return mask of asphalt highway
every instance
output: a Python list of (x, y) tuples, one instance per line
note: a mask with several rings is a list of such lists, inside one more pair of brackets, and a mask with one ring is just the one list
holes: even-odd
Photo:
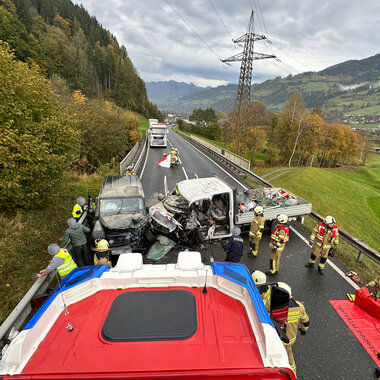
[[(291, 286), (293, 296), (304, 304), (310, 319), (310, 328), (305, 336), (298, 335), (293, 351), (297, 368), (298, 379), (306, 380), (323, 379), (376, 379), (375, 372), (376, 365), (364, 348), (330, 304), (329, 300), (346, 300), (346, 293), (355, 293), (354, 285), (343, 273), (349, 270), (335, 259), (330, 259), (331, 264), (326, 265), (325, 275), (320, 275), (316, 268), (304, 268), (311, 251), (307, 243), (309, 235), (297, 226), (291, 225), (290, 239), (283, 252), (279, 274), (274, 277), (268, 277), (268, 281), (283, 281)], [(176, 134), (170, 131), (168, 148), (149, 148), (147, 158), (141, 176), (148, 207), (158, 202), (157, 197), (159, 193), (164, 193), (165, 176), (168, 190), (172, 190), (177, 182), (187, 179), (209, 177), (215, 175), (221, 178), (235, 188), (242, 190), (246, 186), (241, 180), (218, 165)], [(245, 264), (251, 272), (255, 270), (265, 271), (269, 269), (269, 246), (270, 236), (268, 230), (261, 240), (258, 257), (254, 259), (247, 258), (248, 246), (248, 234), (243, 234), (245, 248), (241, 263)], [(216, 261), (223, 261), (226, 255), (218, 242), (201, 244), (198, 248), (207, 264), (212, 254)], [(158, 166), (157, 161), (163, 157), (163, 153), (169, 151), (172, 146), (179, 149), (181, 164), (169, 169)], [(184, 247), (177, 247), (157, 263), (176, 262), (176, 253)]]

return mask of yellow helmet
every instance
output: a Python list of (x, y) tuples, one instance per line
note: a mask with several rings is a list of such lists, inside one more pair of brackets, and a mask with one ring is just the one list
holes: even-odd
[(287, 223), (288, 219), (287, 215), (283, 214), (281, 214), (277, 216), (277, 220), (281, 223)]
[(96, 249), (100, 251), (101, 251), (105, 250), (104, 251), (108, 250), (109, 246), (109, 243), (104, 239), (102, 239), (96, 243)]

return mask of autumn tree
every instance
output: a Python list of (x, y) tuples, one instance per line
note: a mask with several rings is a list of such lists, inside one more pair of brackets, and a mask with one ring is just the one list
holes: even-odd
[(62, 174), (69, 166), (79, 146), (75, 128), (61, 111), (57, 103), (57, 99), (48, 82), (35, 66), (30, 67), (26, 64), (16, 60), (14, 54), (5, 42), (0, 42), (0, 146), (0, 188), (0, 202), (3, 207), (33, 207), (40, 206), (59, 181)]

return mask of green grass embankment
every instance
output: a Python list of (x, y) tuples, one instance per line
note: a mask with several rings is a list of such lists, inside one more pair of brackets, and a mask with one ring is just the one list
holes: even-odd
[(97, 196), (103, 178), (108, 175), (118, 175), (118, 168), (111, 170), (103, 170), (95, 174), (76, 177), (69, 175), (63, 180), (61, 186), (57, 188), (55, 196), (50, 198), (44, 209), (30, 210), (13, 210), (0, 213), (0, 271), (1, 275), (0, 288), (0, 324), (6, 318), (25, 294), (32, 284), (31, 274), (46, 267), (51, 257), (47, 252), (47, 246), (51, 243), (60, 243), (67, 226), (66, 221), (71, 215), (72, 209), (78, 196), (82, 195), (87, 199), (88, 195)]
[(141, 135), (143, 138), (145, 135), (145, 134), (149, 127), (149, 123), (148, 119), (141, 115), (142, 114), (136, 113), (134, 114), (137, 116), (139, 124), (139, 126), (138, 128)]
[[(312, 203), (314, 211), (323, 216), (332, 215), (336, 218), (338, 226), (360, 239), (379, 252), (380, 248), (380, 241), (378, 233), (380, 229), (380, 168), (359, 167), (352, 169), (325, 169), (307, 167), (294, 170), (288, 170), (284, 167), (284, 174), (276, 178), (273, 176), (277, 173), (272, 173), (273, 179), (268, 176), (268, 180), (275, 186), (283, 187), (307, 200)], [(380, 273), (380, 267), (367, 258), (361, 263), (356, 263), (357, 251), (343, 243), (339, 250), (338, 255), (350, 269), (358, 271), (364, 279), (369, 279)], [(316, 222), (311, 221), (306, 224), (310, 232)]]

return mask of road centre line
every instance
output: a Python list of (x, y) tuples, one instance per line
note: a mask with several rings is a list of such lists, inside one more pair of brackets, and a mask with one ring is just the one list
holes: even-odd
[[(327, 262), (338, 274), (342, 277), (352, 286), (356, 289), (357, 289), (361, 288), (356, 284), (348, 277), (346, 276), (344, 272), (339, 269), (332, 261), (328, 259)], [(310, 247), (311, 247), (308, 240), (292, 226), (290, 226), (290, 229), (303, 241)]]

